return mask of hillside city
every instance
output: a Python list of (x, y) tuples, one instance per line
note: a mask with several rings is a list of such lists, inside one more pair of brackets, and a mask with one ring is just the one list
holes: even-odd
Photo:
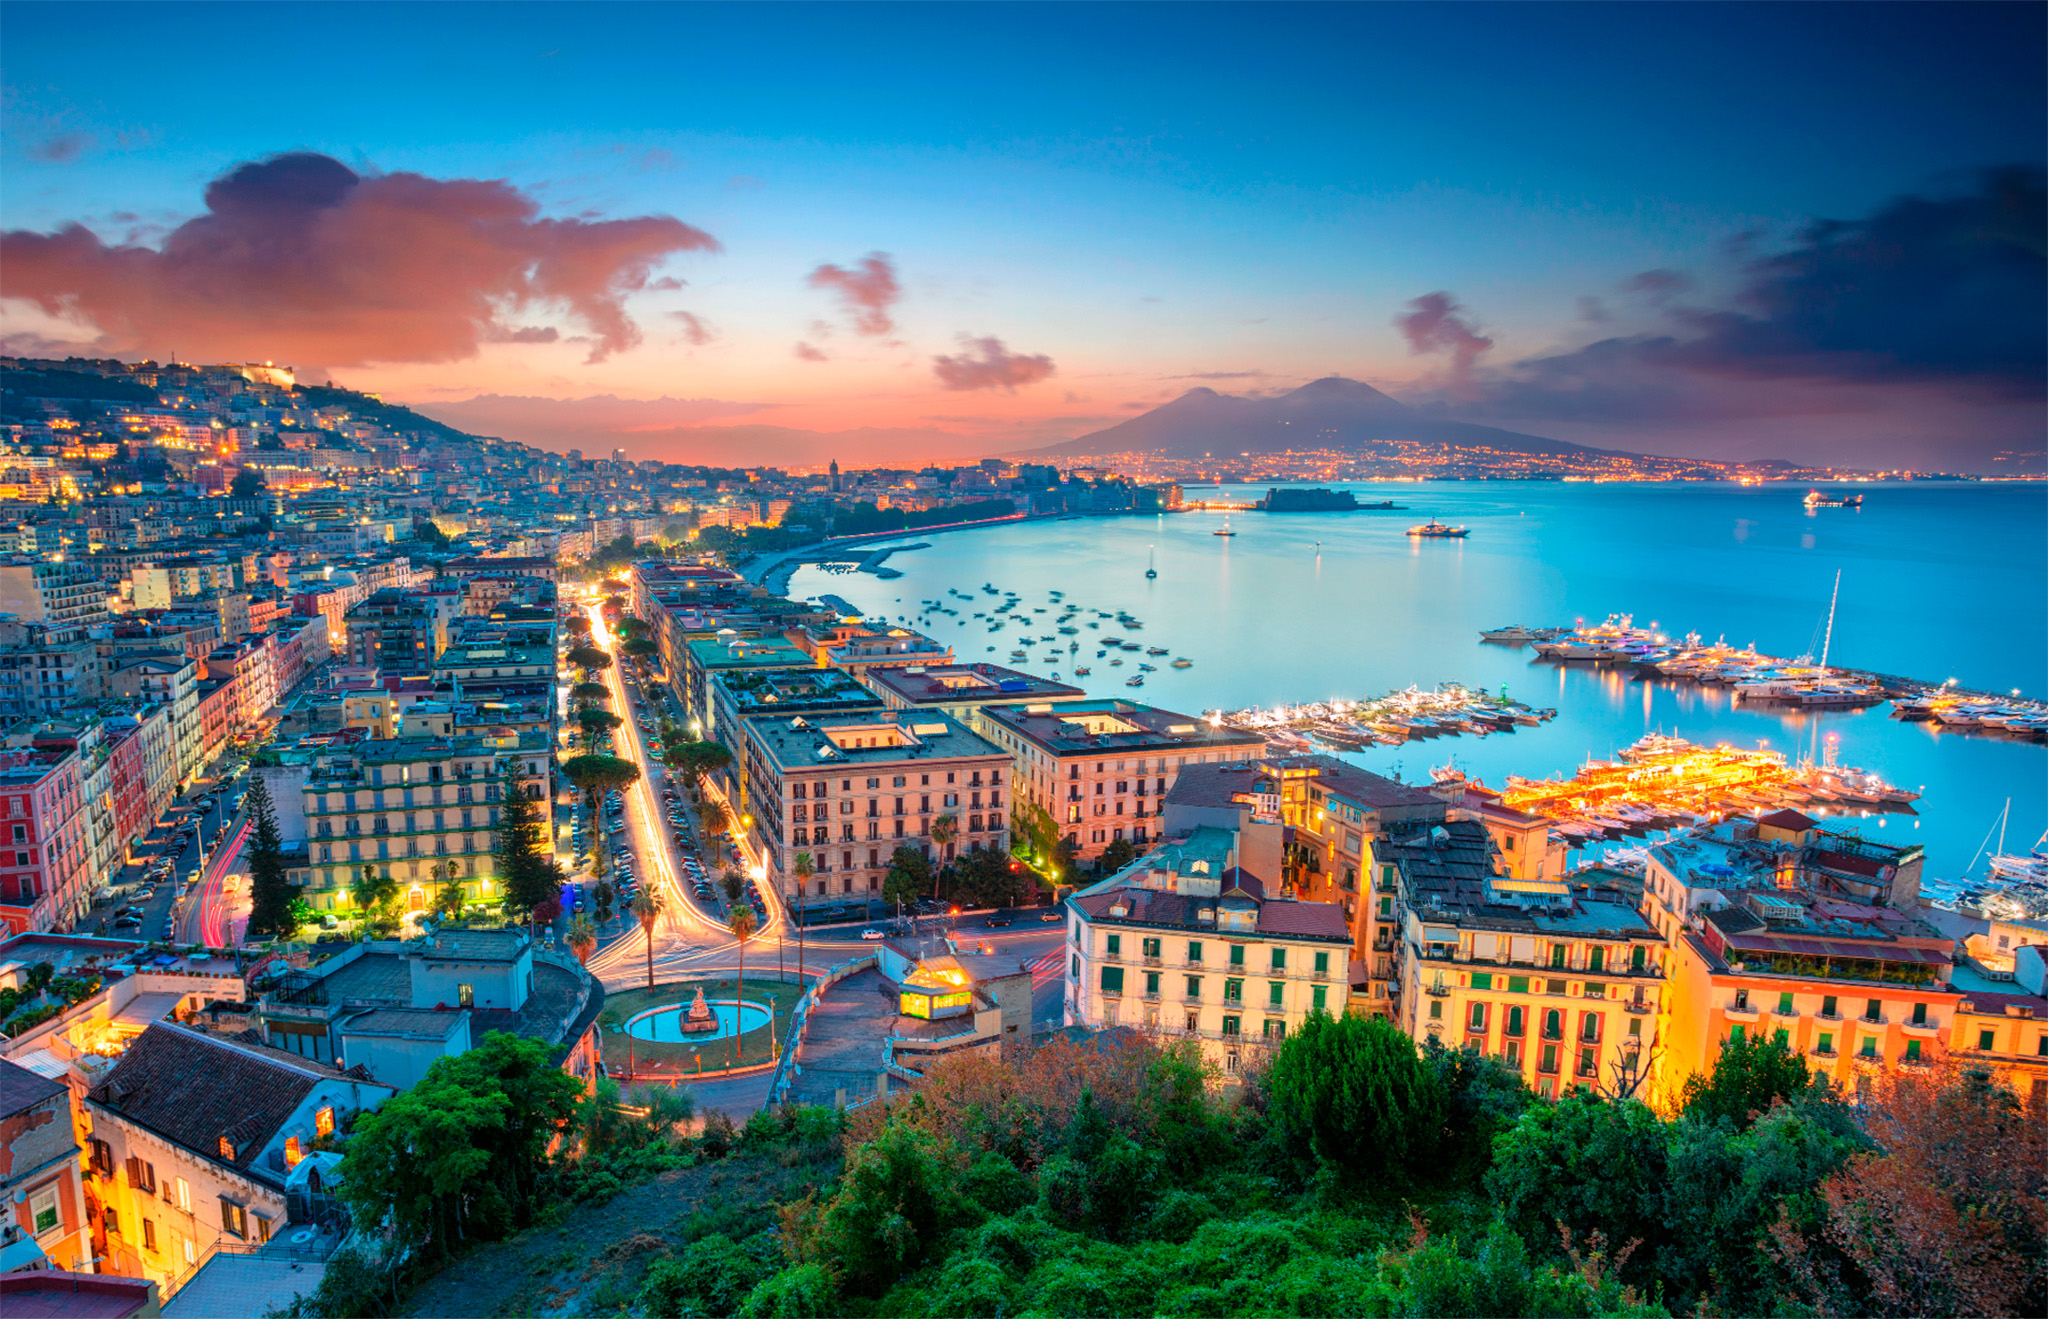
[(853, 561), (902, 532), (1023, 518), (1175, 511), (1219, 481), (1818, 479), (1808, 468), (1388, 444), (1192, 463), (1150, 455), (816, 473), (635, 461), (480, 437), (277, 365), (5, 359), (0, 484), (0, 782), (12, 847), (0, 856), (0, 1276), (40, 1267), (93, 1276), (110, 1314), (1549, 1314), (2037, 1312), (2048, 1290), (2039, 1181), (2048, 1098), (2048, 926), (2028, 909), (1926, 901), (1922, 853), (1782, 806), (1698, 819), (1628, 862), (1573, 866), (1559, 823), (1456, 775), (1417, 785), (1201, 717), (971, 657), (911, 627), (787, 592), (795, 563)]

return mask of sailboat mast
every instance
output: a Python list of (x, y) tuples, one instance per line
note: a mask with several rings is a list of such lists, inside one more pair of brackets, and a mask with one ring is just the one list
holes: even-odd
[(1839, 593), (1841, 570), (1838, 570), (1834, 585), (1820, 665), (1821, 676), (1825, 678), (1827, 671), (1827, 662)]

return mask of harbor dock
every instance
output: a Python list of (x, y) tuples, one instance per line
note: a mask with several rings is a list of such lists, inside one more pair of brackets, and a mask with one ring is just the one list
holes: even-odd
[(1358, 751), (1377, 745), (1400, 745), (1414, 739), (1511, 731), (1519, 726), (1540, 724), (1556, 716), (1556, 709), (1542, 709), (1449, 682), (1427, 691), (1413, 686), (1378, 697), (1355, 701), (1339, 700), (1227, 711), (1207, 711), (1212, 724), (1258, 732), (1279, 747), (1295, 751), (1319, 750)]

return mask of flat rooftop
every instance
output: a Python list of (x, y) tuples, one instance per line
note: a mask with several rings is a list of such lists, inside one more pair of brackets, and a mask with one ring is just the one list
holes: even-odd
[(1266, 740), (1256, 734), (1220, 727), (1191, 716), (1136, 703), (1113, 699), (1069, 702), (1055, 705), (1013, 704), (984, 706), (981, 717), (1056, 756), (1085, 755), (1093, 752), (1190, 751), (1223, 751), (1247, 759), (1263, 754)]
[(1087, 700), (1086, 690), (995, 664), (959, 664), (876, 668), (867, 673), (868, 684), (892, 701), (908, 707), (965, 703), (1030, 702), (1066, 702)]
[(1008, 754), (946, 715), (927, 712), (880, 712), (811, 718), (756, 715), (742, 720), (748, 734), (782, 770), (806, 769), (824, 765), (849, 767), (972, 757), (1004, 757)]

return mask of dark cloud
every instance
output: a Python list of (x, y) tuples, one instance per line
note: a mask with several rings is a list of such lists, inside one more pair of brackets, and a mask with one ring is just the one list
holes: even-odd
[(31, 159), (46, 163), (68, 163), (77, 159), (94, 145), (94, 140), (90, 135), (76, 132), (64, 132), (29, 146), (27, 153)]
[(548, 326), (504, 327), (495, 325), (486, 330), (485, 339), (491, 342), (527, 343), (550, 343), (558, 341), (561, 337), (557, 328)]
[(1448, 293), (1439, 290), (1408, 302), (1409, 311), (1396, 319), (1395, 323), (1406, 339), (1412, 354), (1449, 353), (1451, 360), (1450, 374), (1453, 381), (1461, 382), (1469, 377), (1477, 358), (1493, 346), (1493, 340), (1481, 335)]
[(941, 355), (933, 357), (933, 370), (944, 388), (951, 390), (999, 389), (1009, 392), (1051, 376), (1056, 370), (1049, 356), (1011, 354), (999, 338), (961, 336), (961, 342), (968, 351), (955, 356)]
[(324, 154), (293, 153), (239, 166), (205, 190), (206, 213), (181, 224), (158, 248), (106, 244), (78, 223), (49, 234), (17, 230), (0, 235), (0, 294), (83, 316), (101, 329), (101, 347), (115, 351), (176, 348), (196, 359), (250, 356), (331, 365), (384, 361), (444, 361), (468, 357), (495, 334), (505, 309), (558, 304), (590, 329), (593, 361), (635, 345), (641, 332), (625, 313), (624, 298), (647, 287), (653, 268), (674, 252), (719, 250), (711, 235), (667, 215), (600, 221), (541, 218), (534, 199), (504, 180), (435, 179), (409, 172), (363, 176)]
[[(1504, 417), (1592, 419), (1672, 419), (1751, 413), (1763, 397), (1757, 385), (1936, 388), (1967, 402), (2042, 398), (2048, 346), (2048, 215), (2041, 169), (2015, 168), (1983, 173), (1951, 196), (1902, 196), (1863, 221), (1817, 221), (1784, 250), (1748, 261), (1740, 288), (1725, 306), (1668, 308), (1672, 332), (1606, 338), (1577, 350), (1525, 359), (1485, 387), (1489, 411)], [(1645, 275), (1630, 282), (1647, 290), (1670, 286)]]
[(889, 309), (901, 298), (901, 288), (889, 253), (874, 252), (862, 259), (854, 269), (846, 269), (830, 263), (820, 265), (808, 275), (809, 287), (834, 291), (858, 334), (877, 337), (889, 334), (894, 328)]
[(1588, 323), (1604, 323), (1613, 319), (1600, 298), (1593, 296), (1581, 296), (1576, 300), (1577, 314), (1579, 319)]
[(677, 321), (682, 328), (685, 340), (692, 345), (701, 346), (710, 342), (715, 336), (709, 325), (694, 313), (679, 310), (670, 313), (671, 319)]
[(800, 342), (795, 345), (793, 352), (798, 359), (811, 362), (822, 362), (828, 360), (827, 354), (807, 342)]

